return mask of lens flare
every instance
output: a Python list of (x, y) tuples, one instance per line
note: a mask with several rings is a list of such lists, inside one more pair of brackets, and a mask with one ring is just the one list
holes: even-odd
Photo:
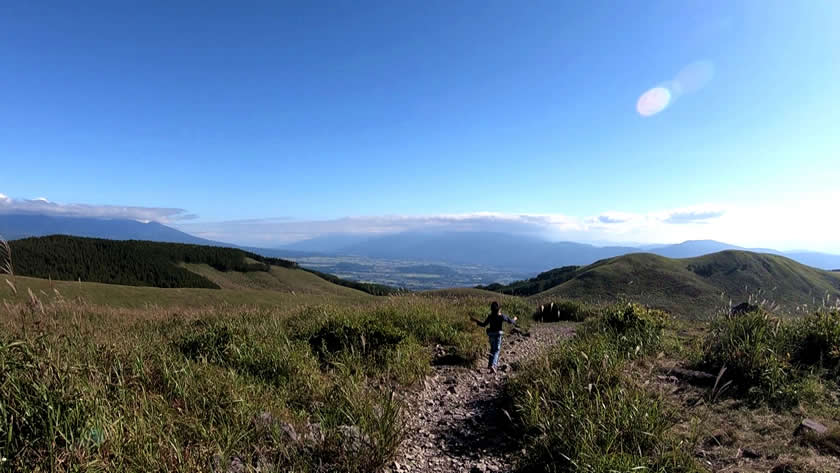
[(671, 100), (671, 93), (666, 87), (654, 87), (641, 95), (637, 102), (637, 112), (642, 116), (646, 117), (654, 115), (664, 110), (669, 104)]
[(715, 73), (714, 65), (708, 61), (696, 61), (683, 68), (677, 75), (674, 81), (679, 84), (680, 88), (683, 93), (693, 93), (705, 87), (712, 79)]

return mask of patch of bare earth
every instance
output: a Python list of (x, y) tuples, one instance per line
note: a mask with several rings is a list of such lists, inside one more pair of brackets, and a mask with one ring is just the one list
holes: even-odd
[(501, 391), (505, 380), (515, 372), (512, 365), (535, 356), (556, 343), (573, 336), (574, 326), (567, 324), (534, 324), (528, 336), (507, 333), (503, 340), (499, 371), (493, 375), (486, 368), (486, 359), (479, 360), (475, 366), (469, 367), (439, 365), (433, 368), (433, 372), (419, 389), (407, 394), (409, 433), (395, 460), (385, 471), (394, 473), (413, 472), (506, 472), (512, 469), (517, 442), (506, 433), (508, 418), (501, 406)]

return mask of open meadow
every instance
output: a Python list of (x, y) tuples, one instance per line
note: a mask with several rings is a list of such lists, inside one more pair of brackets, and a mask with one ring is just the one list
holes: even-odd
[[(840, 471), (840, 390), (840, 309), (830, 294), (808, 312), (775, 314), (776, 303), (688, 310), (689, 318), (626, 300), (595, 305), (558, 296), (551, 288), (527, 298), (468, 288), (378, 296), (336, 284), (300, 268), (273, 266), (224, 271), (198, 261), (177, 265), (219, 289), (142, 287), (15, 276), (12, 266), (6, 263), (0, 296), (0, 471), (49, 472), (397, 472), (446, 471), (593, 472), (688, 472), (721, 471), (824, 473)], [(504, 312), (521, 320), (504, 343), (502, 372), (482, 371), (488, 338), (469, 318), (484, 318), (491, 300), (500, 300)]]

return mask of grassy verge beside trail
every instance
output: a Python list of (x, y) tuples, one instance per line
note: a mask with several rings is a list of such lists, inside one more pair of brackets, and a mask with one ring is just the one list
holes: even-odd
[(598, 317), (591, 318), (571, 341), (560, 345), (545, 355), (527, 364), (506, 388), (506, 397), (511, 405), (514, 423), (526, 451), (519, 466), (521, 472), (558, 472), (575, 471), (596, 473), (617, 471), (702, 472), (691, 456), (668, 433), (675, 417), (663, 399), (645, 390), (624, 374), (625, 367), (631, 360), (658, 351), (667, 318), (665, 313), (635, 305), (617, 305), (603, 310)]
[(722, 372), (721, 381), (727, 389), (726, 395), (734, 395), (747, 400), (753, 405), (766, 404), (775, 408), (788, 408), (803, 402), (819, 402), (826, 393), (825, 383), (835, 383), (840, 375), (840, 310), (827, 308), (797, 319), (776, 318), (764, 310), (758, 309), (735, 315), (722, 315), (712, 320), (709, 332), (704, 341), (698, 367), (714, 373)]
[[(392, 392), (427, 374), (435, 345), (443, 346), (455, 359), (469, 364), (484, 352), (485, 336), (467, 317), (486, 313), (489, 299), (398, 296), (357, 305), (324, 304), (306, 308), (267, 308), (218, 306), (195, 309), (115, 309), (60, 300), (0, 305), (0, 442), (0, 471), (181, 471), (222, 471), (375, 472), (389, 461), (403, 437), (402, 405)], [(525, 311), (514, 304), (510, 309)]]

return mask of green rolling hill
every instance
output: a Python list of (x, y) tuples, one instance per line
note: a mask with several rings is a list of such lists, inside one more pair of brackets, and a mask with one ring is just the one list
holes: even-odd
[(267, 257), (233, 248), (132, 240), (124, 241), (55, 235), (45, 237), (27, 238), (10, 242), (14, 270), (17, 275), (45, 279), (99, 283), (128, 286), (182, 289), (258, 289), (313, 292), (328, 294), (340, 293), (344, 289), (361, 291), (376, 295), (392, 294), (400, 290), (383, 285), (344, 280), (335, 276), (299, 267), (296, 262)]
[(760, 302), (777, 305), (780, 312), (794, 313), (798, 308), (820, 306), (827, 296), (835, 300), (840, 296), (840, 274), (808, 267), (781, 256), (743, 251), (724, 251), (695, 258), (675, 259), (644, 253), (626, 255), (599, 261), (591, 265), (578, 268), (570, 278), (555, 286), (531, 296), (532, 302), (542, 303), (565, 298), (577, 299), (595, 303), (606, 303), (624, 299), (634, 300), (689, 318), (704, 317), (728, 306), (730, 302), (736, 304), (751, 298)]

